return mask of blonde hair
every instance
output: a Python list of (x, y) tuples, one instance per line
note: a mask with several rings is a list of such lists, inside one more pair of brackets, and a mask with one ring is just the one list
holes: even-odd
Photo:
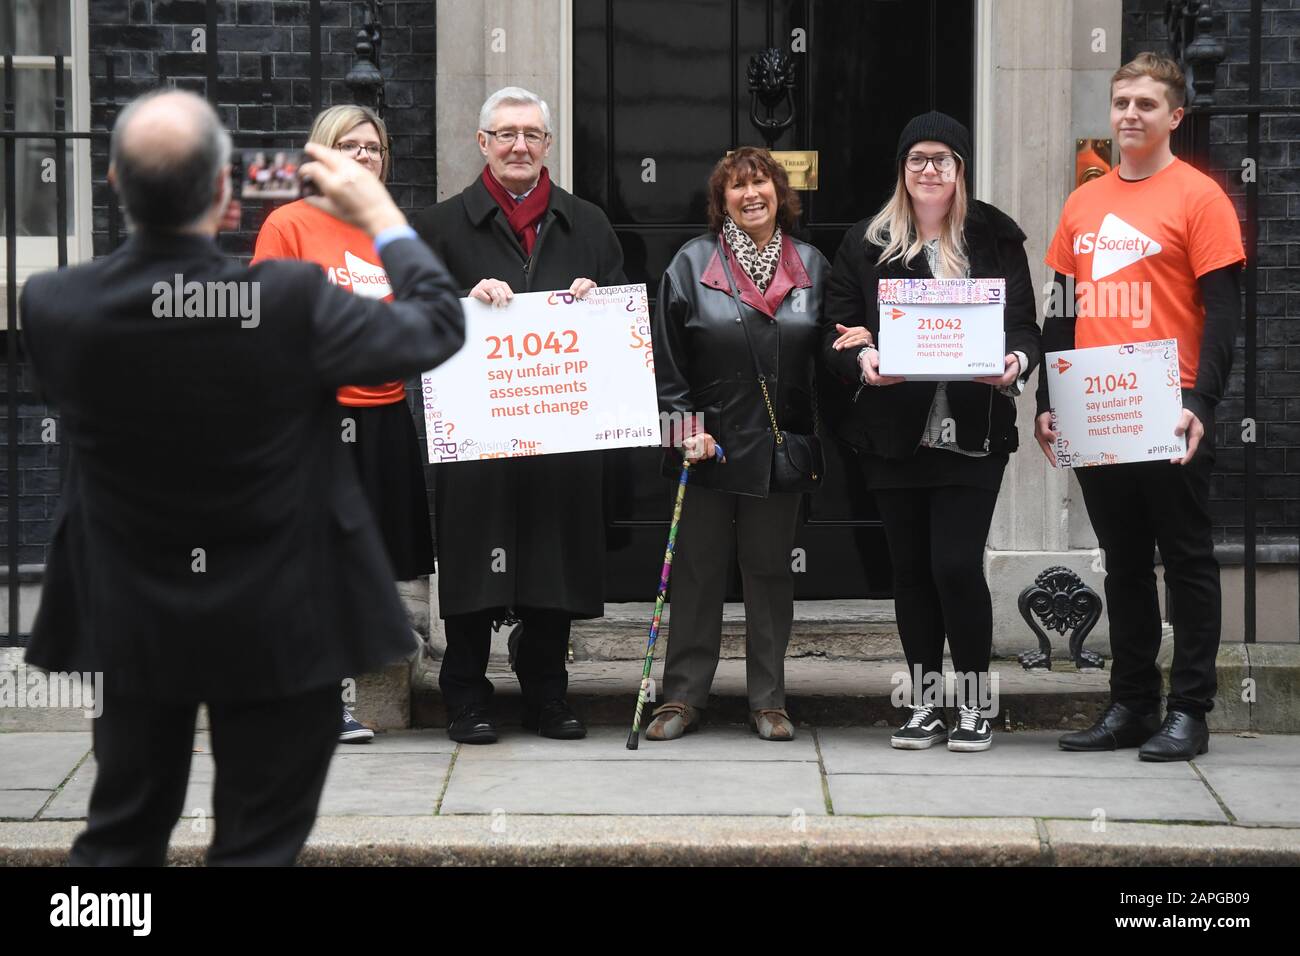
[[(916, 224), (911, 197), (906, 188), (905, 170), (900, 166), (895, 192), (870, 222), (866, 230), (865, 241), (883, 249), (875, 264), (901, 260), (907, 268), (923, 247)], [(938, 256), (942, 274), (934, 278), (958, 278), (966, 273), (969, 263), (965, 246), (964, 227), (968, 203), (962, 161), (958, 156), (955, 172), (955, 194), (939, 235)]]
[(386, 182), (390, 171), (391, 157), (390, 143), (385, 124), (372, 110), (360, 105), (347, 104), (330, 107), (322, 111), (315, 119), (308, 137), (308, 141), (332, 148), (347, 134), (360, 125), (367, 123), (372, 124), (378, 133), (381, 144), (385, 149), (382, 159), (379, 180)]
[(1110, 83), (1112, 97), (1114, 86), (1117, 82), (1147, 77), (1165, 85), (1167, 101), (1172, 111), (1185, 106), (1186, 94), (1186, 79), (1183, 71), (1176, 61), (1166, 56), (1150, 52), (1144, 52), (1137, 55), (1134, 59), (1123, 65), (1112, 75)]

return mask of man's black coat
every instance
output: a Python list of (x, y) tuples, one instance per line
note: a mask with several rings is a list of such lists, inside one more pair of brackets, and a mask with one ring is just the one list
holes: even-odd
[[(110, 256), (28, 281), (21, 300), (24, 335), (41, 391), (58, 408), (61, 440), (70, 448), (69, 468), (54, 527), (41, 601), (27, 660), (54, 671), (103, 671), (109, 691), (178, 700), (239, 701), (289, 696), (368, 671), (410, 653), (412, 639), (386, 557), (341, 433), (335, 391), (341, 384), (376, 383), (406, 377), (447, 360), (464, 342), (464, 316), (449, 276), (422, 242), (399, 238), (381, 255), (398, 300), (388, 305), (335, 289), (312, 263), (270, 261), (248, 268), (228, 258), (207, 237), (137, 234)], [(165, 317), (177, 276), (182, 283), (240, 282), (250, 304), (256, 288), (257, 317)]]
[[(437, 466), (435, 500), (440, 612), (444, 617), (489, 609), (522, 607), (561, 610), (583, 619), (603, 614), (604, 525), (601, 452), (587, 452), (501, 460), (460, 462)], [(515, 293), (568, 289), (575, 278), (586, 277), (603, 286), (625, 284), (622, 248), (602, 210), (553, 184), (532, 257), (526, 257), (503, 212), (478, 178), (467, 189), (421, 213), (413, 223), (423, 239), (443, 258), (464, 295), (483, 278), (504, 280)]]

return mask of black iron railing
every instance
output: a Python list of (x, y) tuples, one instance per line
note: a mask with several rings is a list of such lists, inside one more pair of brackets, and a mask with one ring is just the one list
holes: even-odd
[[(1165, 20), (1169, 35), (1170, 53), (1181, 65), (1189, 80), (1186, 118), (1173, 135), (1174, 152), (1204, 169), (1211, 165), (1211, 120), (1217, 117), (1244, 117), (1246, 121), (1246, 157), (1259, 165), (1261, 118), (1266, 115), (1300, 115), (1298, 105), (1261, 103), (1263, 0), (1251, 0), (1249, 12), (1249, 55), (1247, 103), (1222, 105), (1216, 102), (1217, 71), (1227, 52), (1224, 40), (1214, 32), (1214, 7), (1209, 0), (1171, 0), (1166, 5)], [(1254, 423), (1257, 419), (1258, 364), (1257, 319), (1259, 220), (1259, 173), (1244, 177), (1245, 195), (1244, 243), (1247, 261), (1242, 275), (1244, 296), (1244, 418)], [(1246, 643), (1255, 643), (1257, 633), (1258, 495), (1258, 441), (1244, 441), (1243, 552), (1244, 633)]]

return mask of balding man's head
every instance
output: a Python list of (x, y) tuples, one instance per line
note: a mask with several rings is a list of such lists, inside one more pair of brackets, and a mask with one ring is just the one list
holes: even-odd
[(192, 227), (210, 212), (219, 195), (218, 174), (230, 160), (230, 138), (212, 107), (203, 99), (185, 90), (168, 90), (149, 93), (133, 101), (122, 111), (114, 127), (110, 150), (110, 160), (117, 189), (132, 221), (139, 227), (171, 232)]

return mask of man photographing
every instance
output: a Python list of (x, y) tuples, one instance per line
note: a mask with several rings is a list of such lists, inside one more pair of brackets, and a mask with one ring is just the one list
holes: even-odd
[[(1110, 118), (1121, 159), (1117, 169), (1078, 188), (1067, 201), (1046, 261), (1055, 271), (1055, 290), (1074, 288), (1074, 295), (1053, 296), (1065, 309), (1048, 312), (1043, 334), (1044, 352), (1177, 338), (1183, 409), (1175, 435), (1188, 438), (1186, 455), (1169, 460), (1076, 469), (1089, 517), (1105, 555), (1107, 600), (1113, 657), (1110, 708), (1092, 728), (1060, 738), (1063, 750), (1096, 751), (1138, 746), (1143, 761), (1187, 760), (1209, 749), (1205, 715), (1213, 706), (1221, 622), (1221, 592), (1207, 499), (1214, 456), (1214, 409), (1225, 390), (1240, 313), (1239, 272), (1244, 256), (1237, 216), (1229, 198), (1211, 179), (1172, 155), (1169, 138), (1184, 116), (1185, 78), (1176, 62), (1144, 52), (1112, 76)], [(1156, 661), (1162, 635), (1153, 557), (1158, 545), (1170, 595), (1174, 650), (1166, 718), (1159, 720), (1161, 673)], [(1045, 367), (1039, 381), (1036, 438), (1051, 462), (1056, 463)], [(1100, 290), (1117, 281), (1146, 289), (1144, 309), (1107, 311), (1115, 299)]]
[[(333, 213), (372, 235), (394, 289), (393, 303), (359, 297), (331, 286), (314, 263), (270, 261), (249, 268), (226, 258), (213, 240), (230, 201), (230, 139), (209, 103), (187, 92), (163, 91), (143, 96), (124, 109), (113, 130), (109, 176), (135, 229), (121, 249), (88, 264), (31, 278), (21, 300), (24, 336), (41, 390), (61, 414), (69, 462), (27, 661), (50, 670), (103, 672), (103, 714), (93, 726), (97, 772), (85, 830), (74, 843), (70, 862), (85, 865), (156, 865), (164, 862), (170, 832), (183, 811), (198, 704), (207, 703), (216, 771), (213, 806), (216, 823), (209, 864), (291, 864), (311, 829), (338, 732), (340, 678), (402, 659), (411, 651), (410, 629), (340, 429), (334, 394), (339, 385), (400, 379), (443, 363), (463, 345), (464, 319), (453, 284), (438, 259), (419, 241), (377, 177), (329, 149), (308, 146), (313, 162), (303, 167)], [(155, 311), (156, 288), (178, 284), (188, 290), (256, 287), (257, 322), (204, 307)]]

